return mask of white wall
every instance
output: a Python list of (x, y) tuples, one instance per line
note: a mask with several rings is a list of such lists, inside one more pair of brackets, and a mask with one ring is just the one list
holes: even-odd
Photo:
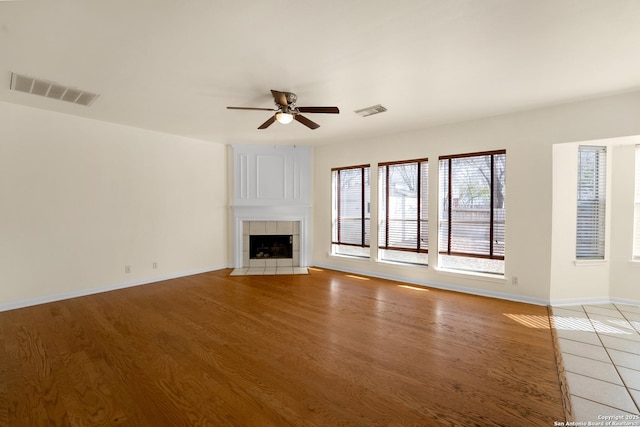
[[(640, 92), (633, 93), (490, 118), (366, 140), (341, 141), (316, 147), (314, 153), (314, 242), (313, 263), (317, 265), (472, 292), (546, 304), (551, 298), (552, 207), (552, 172), (553, 144), (640, 134)], [(377, 162), (430, 157), (430, 184), (431, 192), (429, 208), (432, 220), (430, 227), (430, 268), (392, 265), (371, 260), (357, 260), (330, 255), (331, 217), (331, 189), (330, 168), (370, 163), (372, 167), (372, 188), (376, 187), (376, 167)], [(505, 279), (490, 278), (444, 272), (437, 269), (436, 225), (437, 207), (437, 160), (440, 155), (483, 151), (496, 149), (507, 149), (507, 187), (506, 264)], [(511, 285), (513, 275), (518, 278), (518, 286)], [(364, 120), (376, 120), (374, 115)]]
[(640, 301), (640, 261), (632, 261), (634, 196), (635, 143), (640, 145), (640, 137), (626, 138), (626, 144), (613, 147), (612, 190), (611, 250), (610, 257), (611, 270), (610, 283), (610, 295), (615, 300), (636, 302)]
[[(611, 216), (611, 174), (612, 156), (611, 149), (607, 150), (607, 204), (605, 209), (607, 214), (606, 228), (605, 260), (586, 260), (576, 261), (577, 213), (578, 150), (580, 143), (557, 144), (553, 148), (553, 171), (552, 252), (550, 299), (556, 304), (574, 304), (578, 298), (580, 302), (601, 301), (609, 299), (610, 254), (611, 244), (610, 234)], [(608, 145), (610, 141), (600, 140), (598, 141), (585, 141), (583, 145)]]
[[(635, 136), (555, 145), (553, 167), (553, 225), (551, 281), (551, 300), (555, 305), (612, 301), (638, 303), (640, 299), (640, 263), (632, 261), (632, 245), (633, 229), (635, 145), (640, 143), (640, 137)], [(605, 259), (594, 261), (575, 261), (577, 194), (578, 145), (600, 145), (607, 146), (607, 207)]]
[[(228, 266), (226, 214), (226, 146), (4, 103), (0, 103), (0, 276), (3, 284), (0, 288), (0, 310), (53, 299)], [(131, 266), (131, 273), (125, 275), (125, 265)]]
[[(553, 296), (564, 295), (559, 281), (552, 282), (552, 199), (553, 144), (640, 135), (640, 92), (634, 93), (365, 140), (337, 141), (314, 148), (313, 173), (313, 264), (317, 265), (544, 304)], [(225, 146), (4, 103), (0, 103), (0, 278), (0, 310), (37, 302), (229, 266), (231, 253), (228, 243), (228, 157)], [(435, 166), (439, 155), (480, 151), (507, 148), (507, 241), (506, 280), (440, 272), (436, 267), (436, 221), (431, 221), (430, 267), (410, 267), (330, 256), (331, 199), (330, 168), (371, 162), (374, 179), (377, 162), (428, 157)], [(612, 186), (610, 296), (622, 300), (640, 300), (640, 264), (630, 262), (626, 251), (630, 238), (628, 197), (634, 185), (626, 181), (633, 168), (630, 148), (619, 147), (613, 161), (613, 180), (620, 183)], [(434, 220), (437, 210), (437, 167), (431, 167), (430, 211)], [(568, 298), (584, 297), (577, 288)], [(519, 286), (511, 285), (511, 276), (518, 276)], [(131, 265), (132, 273), (124, 274), (124, 265)]]

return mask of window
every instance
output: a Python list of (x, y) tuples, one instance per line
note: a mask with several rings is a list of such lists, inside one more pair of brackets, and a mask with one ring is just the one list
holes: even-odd
[(576, 259), (604, 259), (605, 253), (605, 227), (606, 185), (606, 147), (596, 146), (579, 146), (578, 153), (577, 215), (577, 226)]
[(440, 157), (440, 215), (439, 244), (440, 250), (439, 263), (440, 267), (490, 273), (504, 274), (505, 243), (506, 150), (468, 154)]
[(332, 218), (332, 252), (337, 254), (369, 257), (370, 217), (370, 165), (365, 165), (332, 169), (332, 185), (333, 189), (332, 206), (333, 213)]
[(386, 163), (379, 163), (380, 203), (380, 215), (379, 240), (380, 258), (384, 260), (410, 263), (427, 264), (428, 238), (428, 159), (418, 159), (409, 161)]
[(633, 255), (633, 260), (640, 260), (640, 145), (636, 146), (635, 165), (635, 177), (634, 220), (634, 232)]

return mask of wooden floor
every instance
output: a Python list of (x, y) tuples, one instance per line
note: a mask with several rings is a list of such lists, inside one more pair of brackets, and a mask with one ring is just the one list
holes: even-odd
[(463, 426), (552, 426), (555, 421), (564, 421), (561, 396), (546, 308), (431, 289), (415, 288), (395, 282), (353, 276), (333, 271), (311, 270), (309, 275), (229, 277), (226, 270), (0, 313), (0, 426), (9, 426), (295, 426), (419, 426), (440, 425)]

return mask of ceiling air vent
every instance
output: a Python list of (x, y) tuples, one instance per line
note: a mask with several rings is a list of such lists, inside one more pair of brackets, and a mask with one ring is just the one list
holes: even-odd
[(12, 73), (11, 78), (10, 89), (31, 94), (43, 96), (49, 98), (70, 102), (81, 105), (90, 106), (100, 95), (62, 85), (54, 82), (38, 79), (15, 73)]
[(379, 104), (378, 104), (373, 106), (361, 109), (355, 111), (355, 113), (363, 117), (369, 116), (387, 111), (387, 109), (381, 105)]

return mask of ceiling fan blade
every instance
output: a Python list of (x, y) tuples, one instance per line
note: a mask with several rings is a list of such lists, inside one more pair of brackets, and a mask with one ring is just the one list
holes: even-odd
[(322, 113), (335, 114), (339, 114), (339, 108), (337, 107), (297, 107), (297, 110), (303, 113)]
[(287, 98), (286, 93), (278, 91), (272, 90), (271, 91), (275, 101), (278, 105), (284, 106), (288, 106), (288, 102)]
[(275, 115), (273, 116), (272, 116), (266, 121), (261, 125), (257, 128), (260, 129), (265, 129), (267, 128), (276, 121)]
[(310, 128), (311, 129), (316, 129), (321, 126), (320, 125), (297, 113), (294, 117), (296, 121), (297, 121)]
[(249, 110), (268, 111), (277, 111), (276, 109), (268, 108), (247, 107), (229, 107), (228, 105), (227, 109), (244, 110)]

